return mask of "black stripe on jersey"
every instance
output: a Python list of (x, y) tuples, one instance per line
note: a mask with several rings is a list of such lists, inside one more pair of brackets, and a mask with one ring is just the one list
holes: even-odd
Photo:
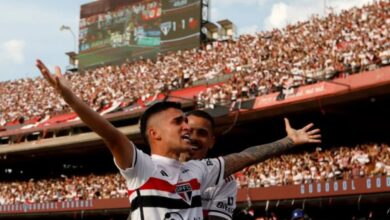
[(131, 201), (131, 211), (135, 211), (137, 209), (141, 207), (145, 208), (146, 207), (166, 208), (167, 209), (185, 209), (197, 207), (201, 207), (201, 198), (198, 194), (197, 196), (192, 197), (192, 204), (190, 205), (181, 199), (174, 199), (165, 197), (157, 196), (143, 196), (137, 197)]
[(137, 160), (137, 155), (138, 153), (134, 145), (133, 146), (135, 154), (134, 162), (134, 166), (136, 166)]
[(219, 165), (219, 170), (217, 180), (215, 185), (218, 185), (221, 174), (222, 169), (221, 165), (222, 167), (221, 162), (219, 158), (217, 158)]
[[(229, 220), (232, 219), (232, 216), (224, 212), (217, 210), (208, 210), (208, 214), (210, 217), (210, 212), (211, 213), (213, 213), (213, 212), (225, 215)], [(212, 217), (214, 215), (211, 214), (211, 215)]]
[[(141, 220), (142, 220), (146, 219), (144, 217), (143, 206), (142, 205), (138, 208), (140, 208), (140, 214)], [(137, 198), (142, 198), (140, 192), (140, 190), (138, 189), (136, 190), (137, 196)]]
[(233, 179), (234, 181), (234, 177), (231, 175), (232, 176), (228, 176), (228, 177), (224, 179), (225, 183), (228, 183), (232, 181)]

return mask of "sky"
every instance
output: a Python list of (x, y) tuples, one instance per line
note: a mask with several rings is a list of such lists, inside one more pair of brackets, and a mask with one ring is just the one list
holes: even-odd
[[(94, 1), (92, 0), (20, 0), (14, 1), (0, 0), (0, 81), (12, 80), (29, 77), (34, 78), (40, 74), (34, 65), (37, 58), (42, 59), (50, 69), (57, 65), (64, 69), (68, 62), (68, 57), (64, 54), (75, 49), (75, 40), (70, 30), (60, 31), (62, 25), (69, 26), (77, 38), (80, 5)], [(302, 20), (307, 20), (311, 14), (324, 15), (325, 11), (338, 11), (355, 6), (360, 6), (373, 0), (211, 0), (211, 21), (216, 21), (224, 19), (229, 19), (236, 25), (238, 34), (247, 33), (253, 33), (283, 27), (287, 24)]]

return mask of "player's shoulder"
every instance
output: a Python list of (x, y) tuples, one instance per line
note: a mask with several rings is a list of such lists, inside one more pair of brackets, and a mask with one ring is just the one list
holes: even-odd
[(219, 185), (212, 187), (208, 187), (210, 188), (206, 189), (215, 194), (221, 194), (225, 195), (230, 194), (235, 194), (237, 191), (237, 183), (234, 178), (229, 176), (230, 177), (226, 177), (223, 182)]
[(206, 159), (198, 160), (191, 160), (184, 163), (184, 166), (194, 167), (203, 166), (213, 166), (217, 165), (221, 166), (221, 159), (219, 158), (204, 158)]
[(224, 179), (224, 183), (226, 184), (233, 185), (237, 185), (236, 180), (235, 182), (235, 177), (232, 175), (229, 176), (225, 178)]
[(237, 187), (237, 182), (235, 180), (234, 176), (228, 176), (230, 177), (226, 177), (221, 185), (217, 186), (219, 189), (219, 191), (223, 191), (227, 194), (231, 193), (235, 194), (237, 191), (238, 185)]

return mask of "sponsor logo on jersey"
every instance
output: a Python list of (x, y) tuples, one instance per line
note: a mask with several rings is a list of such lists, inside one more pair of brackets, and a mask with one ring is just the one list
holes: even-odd
[(223, 202), (218, 202), (217, 204), (217, 208), (224, 210), (230, 213), (233, 213), (234, 209), (231, 207), (230, 206), (230, 205)]
[(181, 171), (183, 174), (189, 172), (189, 169), (185, 168), (184, 167)]
[(168, 174), (163, 170), (160, 171), (160, 172), (162, 176), (164, 176), (168, 177)]

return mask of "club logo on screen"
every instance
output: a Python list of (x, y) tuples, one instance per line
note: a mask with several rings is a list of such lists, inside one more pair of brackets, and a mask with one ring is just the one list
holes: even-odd
[(170, 31), (172, 27), (172, 23), (170, 22), (165, 22), (160, 24), (160, 28), (162, 32), (164, 35), (168, 35), (168, 34)]

